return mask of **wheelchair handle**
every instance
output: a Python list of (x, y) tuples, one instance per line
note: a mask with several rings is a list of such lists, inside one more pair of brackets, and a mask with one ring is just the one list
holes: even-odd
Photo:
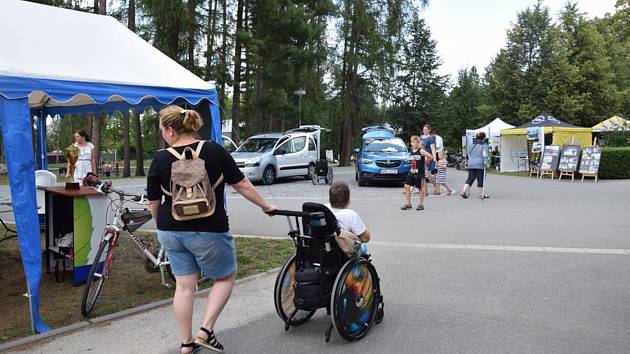
[(319, 218), (323, 218), (325, 213), (321, 212), (304, 212), (300, 211), (282, 210), (277, 209), (267, 214), (271, 215), (286, 216), (290, 217), (294, 216), (295, 217), (304, 217)]

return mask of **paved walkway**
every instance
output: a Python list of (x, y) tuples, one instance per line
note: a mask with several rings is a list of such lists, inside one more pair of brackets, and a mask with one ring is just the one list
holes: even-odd
[[(491, 175), (488, 183), (491, 199), (484, 201), (454, 197), (430, 197), (423, 212), (397, 210), (402, 201), (401, 189), (382, 187), (360, 188), (354, 183), (351, 169), (335, 170), (335, 178), (350, 180), (354, 207), (364, 219), (374, 235), (370, 248), (381, 279), (386, 304), (384, 323), (374, 327), (366, 339), (350, 344), (334, 334), (330, 343), (324, 343), (323, 335), (330, 319), (321, 311), (307, 325), (285, 332), (273, 306), (274, 273), (238, 285), (217, 327), (217, 334), (230, 353), (382, 353), (455, 352), (478, 353), (627, 353), (630, 346), (630, 215), (628, 208), (630, 197), (630, 181), (609, 181), (574, 183)], [(90, 327), (75, 333), (20, 349), (27, 352), (170, 353), (178, 351), (178, 337), (171, 307), (165, 306), (158, 309)], [(269, 218), (237, 196), (230, 195), (230, 213), (234, 234), (286, 235), (286, 220)], [(325, 185), (313, 186), (307, 181), (293, 181), (259, 189), (282, 209), (298, 208), (303, 201), (324, 201), (327, 189)], [(460, 187), (465, 175), (455, 171), (449, 175), (454, 186)], [(203, 298), (196, 303), (198, 323), (203, 307)]]

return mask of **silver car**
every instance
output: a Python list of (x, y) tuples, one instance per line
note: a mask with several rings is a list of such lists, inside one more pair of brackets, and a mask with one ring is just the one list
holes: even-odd
[(314, 168), (317, 157), (317, 148), (313, 134), (301, 132), (287, 134), (275, 133), (260, 134), (253, 136), (244, 141), (232, 155), (242, 173), (252, 181), (260, 181), (265, 184), (273, 184), (279, 178), (294, 176), (302, 176), (309, 178)]

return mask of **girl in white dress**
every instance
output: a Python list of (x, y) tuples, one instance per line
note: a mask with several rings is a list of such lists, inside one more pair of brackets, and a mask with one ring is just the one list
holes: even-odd
[[(94, 145), (90, 141), (90, 137), (84, 129), (78, 131), (74, 134), (75, 142), (73, 145), (80, 150), (73, 177), (74, 182), (82, 183), (82, 179), (90, 172), (96, 171), (96, 163), (94, 151)], [(71, 177), (69, 171), (69, 164), (68, 167), (68, 172), (65, 174), (68, 179)]]

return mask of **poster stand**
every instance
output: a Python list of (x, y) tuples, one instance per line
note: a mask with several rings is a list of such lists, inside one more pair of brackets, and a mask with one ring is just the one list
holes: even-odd
[(563, 176), (571, 176), (571, 181), (575, 181), (575, 174), (577, 169), (580, 146), (576, 145), (567, 144), (563, 145), (561, 157), (560, 158), (558, 170), (560, 171), (558, 178), (558, 180), (561, 180)]
[(598, 174), (599, 164), (601, 156), (601, 148), (596, 146), (591, 147), (587, 147), (583, 149), (582, 154), (580, 165), (579, 173), (581, 174), (581, 181), (583, 182), (585, 177), (589, 177), (594, 178), (595, 182), (598, 182)]
[(540, 165), (540, 173), (539, 177), (541, 180), (545, 176), (550, 174), (552, 181), (555, 177), (555, 172), (557, 168), (559, 160), (560, 150), (560, 145), (549, 145), (545, 146), (543, 154)]

